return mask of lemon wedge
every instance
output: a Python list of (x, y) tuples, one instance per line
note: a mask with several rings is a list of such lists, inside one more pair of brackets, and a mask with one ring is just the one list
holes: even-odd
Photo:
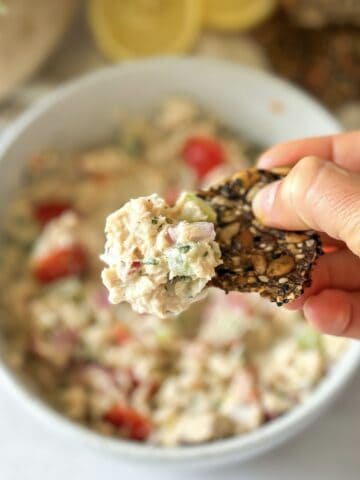
[(255, 26), (267, 18), (274, 10), (278, 4), (278, 0), (204, 0), (204, 22), (207, 27), (221, 31), (246, 30)]
[(91, 29), (99, 48), (105, 56), (114, 61), (130, 58), (145, 57), (155, 55), (184, 53), (194, 45), (200, 31), (203, 19), (202, 0), (90, 0), (88, 6), (88, 16)]

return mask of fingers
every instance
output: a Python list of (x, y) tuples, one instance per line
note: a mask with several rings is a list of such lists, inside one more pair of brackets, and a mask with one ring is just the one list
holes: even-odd
[(310, 155), (330, 160), (342, 167), (356, 172), (360, 172), (360, 131), (330, 136), (309, 138), (302, 140), (284, 143), (278, 145), (264, 152), (259, 159), (258, 167), (268, 169), (276, 166), (291, 165), (297, 162), (302, 158)]
[(270, 184), (259, 192), (255, 197), (253, 204), (254, 212), (263, 223), (278, 228), (293, 230), (313, 229), (325, 233), (335, 239), (343, 241), (355, 254), (360, 255), (360, 176), (343, 169), (333, 163), (314, 157), (306, 157), (299, 161), (283, 180)]
[(306, 289), (304, 293), (301, 297), (287, 305), (287, 308), (294, 310), (301, 309), (304, 305), (309, 297), (316, 295), (323, 290), (332, 289), (339, 289), (349, 291), (360, 291), (360, 259), (352, 253), (347, 250), (343, 250), (320, 257), (315, 266), (312, 273), (312, 283), (310, 287)]
[(316, 328), (324, 333), (334, 335), (360, 339), (360, 292), (346, 292), (339, 290), (333, 290), (325, 290), (314, 296), (309, 297), (304, 305), (304, 314), (308, 321)]

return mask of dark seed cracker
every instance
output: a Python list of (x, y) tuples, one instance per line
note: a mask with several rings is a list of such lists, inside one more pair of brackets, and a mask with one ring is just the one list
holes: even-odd
[(267, 184), (280, 179), (288, 173), (289, 168), (280, 168), (269, 171), (250, 168), (238, 172), (230, 180), (207, 191), (197, 193), (200, 197), (209, 202), (217, 214), (216, 232), (222, 255), (223, 264), (216, 268), (217, 274), (212, 280), (211, 284), (226, 291), (257, 292), (275, 302), (280, 306), (298, 298), (311, 283), (311, 270), (316, 260), (322, 253), (320, 238), (314, 231), (297, 232), (280, 230), (268, 227), (260, 223), (253, 213), (251, 203), (258, 190)]

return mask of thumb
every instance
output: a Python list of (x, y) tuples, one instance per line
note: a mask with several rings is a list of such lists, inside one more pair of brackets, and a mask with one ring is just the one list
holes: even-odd
[(315, 157), (305, 157), (296, 164), (285, 178), (269, 185), (260, 191), (254, 199), (253, 204), (255, 215), (264, 223), (273, 227), (294, 230), (313, 229), (317, 231), (324, 232), (336, 239), (344, 241), (352, 252), (360, 256), (360, 175), (343, 169), (331, 162)]

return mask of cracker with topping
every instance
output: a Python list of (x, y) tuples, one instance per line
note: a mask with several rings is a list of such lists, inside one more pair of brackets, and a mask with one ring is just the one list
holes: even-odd
[(254, 216), (251, 203), (256, 193), (267, 184), (280, 179), (288, 173), (289, 168), (281, 168), (270, 170), (262, 170), (250, 168), (238, 172), (225, 183), (213, 187), (207, 191), (198, 192), (198, 196), (207, 201), (215, 211), (217, 215), (216, 226), (216, 241), (219, 243), (223, 262), (216, 270), (216, 275), (211, 281), (211, 285), (221, 288), (225, 291), (256, 292), (280, 306), (294, 300), (303, 294), (305, 287), (309, 287), (311, 283), (311, 270), (317, 259), (323, 253), (319, 236), (313, 231), (286, 231), (268, 227), (264, 225)]

